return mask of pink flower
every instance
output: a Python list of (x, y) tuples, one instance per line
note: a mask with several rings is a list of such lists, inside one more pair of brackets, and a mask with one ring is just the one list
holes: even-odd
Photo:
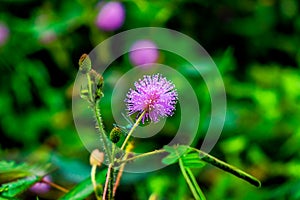
[(140, 114), (144, 111), (146, 112), (142, 119), (142, 124), (146, 120), (148, 121), (149, 119), (154, 122), (158, 122), (160, 117), (161, 118), (169, 116), (172, 116), (175, 109), (175, 106), (177, 102), (178, 96), (175, 86), (172, 82), (167, 80), (166, 78), (159, 74), (150, 76), (146, 75), (141, 79), (134, 83), (136, 90), (130, 89), (125, 100), (127, 106), (128, 114), (131, 115), (137, 112)]
[[(50, 185), (47, 184), (42, 182), (37, 182), (39, 183), (35, 183), (30, 189), (30, 191), (31, 191), (37, 194), (43, 194), (47, 193), (50, 189), (51, 188)], [(51, 180), (50, 176), (45, 176), (43, 179), (50, 182)]]
[(0, 24), (0, 46), (4, 44), (6, 41), (9, 35), (9, 30), (6, 25), (5, 25), (1, 23)]
[(41, 43), (46, 44), (48, 44), (52, 42), (56, 39), (57, 39), (57, 36), (55, 32), (51, 30), (47, 30), (45, 31), (41, 34), (39, 39)]
[(120, 2), (116, 2), (112, 1), (107, 3), (103, 6), (98, 14), (96, 21), (96, 25), (101, 29), (105, 31), (112, 31), (116, 30), (122, 26), (124, 22), (125, 18), (125, 10), (123, 6)]
[(143, 65), (149, 63), (154, 63), (157, 61), (158, 57), (158, 52), (157, 47), (152, 41), (146, 40), (140, 40), (133, 44), (133, 45), (130, 50), (129, 56), (131, 61), (133, 65)]

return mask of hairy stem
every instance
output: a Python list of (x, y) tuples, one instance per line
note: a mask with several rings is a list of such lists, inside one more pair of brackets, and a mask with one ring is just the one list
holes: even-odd
[(114, 180), (114, 168), (112, 167), (109, 175), (109, 179), (108, 192), (108, 199), (111, 200), (113, 199), (113, 194)]
[(133, 125), (130, 130), (121, 147), (121, 151), (122, 150), (125, 148), (126, 144), (128, 141), (133, 132), (139, 124), (146, 112), (147, 111), (143, 111), (139, 117)]
[(106, 152), (108, 156), (108, 158), (111, 164), (112, 162), (112, 157), (111, 157), (112, 155), (109, 148), (108, 147), (108, 143), (107, 145), (106, 138), (107, 140), (103, 126), (102, 120), (99, 107), (98, 102), (97, 100), (96, 103), (94, 106), (94, 111), (96, 118), (99, 131), (101, 140), (103, 141), (103, 145)]

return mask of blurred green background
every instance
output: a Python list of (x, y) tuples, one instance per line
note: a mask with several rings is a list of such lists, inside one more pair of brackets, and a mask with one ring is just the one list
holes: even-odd
[[(170, 28), (186, 34), (199, 42), (213, 58), (221, 73), (225, 84), (228, 102), (226, 121), (222, 135), (211, 154), (252, 174), (262, 181), (262, 188), (256, 188), (241, 180), (209, 165), (195, 172), (198, 181), (208, 199), (300, 199), (300, 161), (299, 157), (300, 135), (300, 28), (299, 0), (249, 0), (233, 1), (229, 0), (213, 1), (180, 0), (176, 1), (123, 1), (126, 15), (124, 24), (119, 30), (107, 32), (97, 27), (95, 21), (100, 8), (99, 1), (75, 0), (56, 1), (18, 0), (0, 0), (0, 24), (8, 29), (0, 34), (7, 35), (0, 43), (0, 137), (0, 159), (31, 162), (51, 162), (58, 169), (50, 175), (54, 182), (69, 188), (89, 176), (89, 153), (83, 146), (77, 134), (73, 123), (71, 106), (72, 98), (72, 85), (78, 70), (78, 60), (83, 53), (88, 53), (103, 40), (119, 32), (133, 28), (153, 26)], [(116, 199), (192, 199), (191, 194), (179, 171), (177, 166), (170, 166), (162, 170), (145, 174), (125, 174)], [(114, 122), (108, 109), (110, 100), (103, 100), (104, 116), (105, 125), (110, 128)], [(63, 194), (53, 188), (49, 193), (41, 195), (39, 199), (55, 199)], [(115, 64), (131, 69), (128, 59), (121, 59)], [(206, 95), (201, 100), (200, 108), (210, 103)], [(210, 114), (204, 113), (200, 123), (203, 127)], [(205, 93), (205, 87), (198, 84), (194, 91)], [(29, 192), (24, 194), (24, 198), (32, 199), (35, 195)], [(172, 126), (164, 129), (167, 135), (174, 131)], [(161, 53), (160, 61), (165, 64), (170, 64)], [(162, 143), (164, 138), (157, 137), (157, 142)], [(197, 85), (198, 80), (191, 80), (192, 84)], [(195, 147), (200, 147), (202, 142), (198, 142)]]

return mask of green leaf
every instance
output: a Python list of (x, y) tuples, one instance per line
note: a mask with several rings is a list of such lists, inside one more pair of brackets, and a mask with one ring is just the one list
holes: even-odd
[(165, 150), (170, 153), (167, 157), (166, 157), (161, 161), (165, 164), (172, 164), (178, 161), (179, 158), (181, 158), (183, 167), (190, 168), (194, 168), (203, 167), (204, 163), (202, 162), (205, 162), (213, 165), (224, 171), (228, 172), (237, 177), (240, 178), (257, 187), (261, 187), (261, 183), (258, 179), (236, 167), (229, 164), (225, 162), (220, 160), (213, 156), (195, 148), (183, 145), (179, 145), (171, 147), (169, 146), (164, 146)]
[[(80, 199), (84, 199), (90, 195), (92, 192), (93, 194), (93, 187), (90, 176), (88, 178), (84, 180), (81, 182), (67, 193), (59, 199), (61, 200)], [(106, 178), (107, 169), (106, 169), (96, 174), (96, 182), (99, 183), (104, 183)]]
[(0, 161), (0, 183), (6, 183), (17, 179), (22, 178), (29, 176), (39, 176), (41, 177), (49, 173), (50, 169), (50, 164), (41, 164), (29, 165), (26, 163), (17, 164), (13, 161), (9, 162), (5, 161)]
[(15, 197), (10, 198), (6, 197), (5, 198), (0, 196), (0, 200), (21, 200), (18, 198), (13, 198)]
[(168, 165), (178, 162), (178, 160), (186, 151), (188, 147), (183, 145), (179, 145), (169, 146), (165, 145), (164, 148), (168, 153), (170, 153), (169, 155), (162, 159), (162, 162), (167, 165)]
[(33, 184), (39, 181), (41, 177), (35, 176), (28, 176), (30, 177), (23, 178), (16, 181), (10, 182), (11, 183), (2, 184), (0, 188), (0, 193), (2, 197), (6, 197), (11, 198), (9, 197), (14, 197), (19, 194), (31, 187)]
[(181, 156), (181, 158), (185, 167), (196, 168), (200, 168), (204, 166), (205, 164), (199, 157), (199, 153), (196, 152), (190, 149), (190, 147), (183, 145), (178, 145), (174, 146), (164, 146), (164, 149), (171, 154), (165, 157), (162, 161), (163, 163), (168, 165), (171, 164), (176, 163)]
[(40, 164), (30, 165), (26, 163), (17, 164), (13, 161), (9, 162), (5, 161), (1, 161), (0, 164), (0, 183), (5, 183), (0, 186), (0, 196), (4, 198), (12, 198), (21, 193), (29, 188), (35, 183), (39, 181), (42, 177), (49, 173), (50, 168), (50, 164)]
[(28, 176), (33, 175), (28, 169), (28, 168), (29, 167), (24, 164), (20, 165), (17, 165), (13, 162), (0, 161), (0, 183), (3, 183), (11, 181), (16, 179), (21, 178)]
[(202, 161), (199, 156), (199, 152), (198, 154), (197, 152), (188, 150), (181, 158), (183, 162), (184, 167), (193, 168), (203, 168), (201, 167), (205, 166), (205, 162)]
[(251, 175), (238, 168), (227, 163), (215, 157), (200, 150), (190, 147), (191, 152), (192, 151), (195, 151), (199, 153), (199, 158), (203, 159), (202, 160), (215, 166), (222, 170), (232, 174), (239, 178), (240, 178), (257, 187), (261, 187), (261, 183), (258, 179)]

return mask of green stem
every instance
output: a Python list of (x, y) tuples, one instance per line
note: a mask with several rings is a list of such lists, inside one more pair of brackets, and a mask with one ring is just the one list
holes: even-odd
[(99, 106), (99, 100), (95, 100), (93, 96), (92, 87), (92, 83), (89, 72), (86, 74), (88, 85), (88, 90), (90, 101), (90, 102), (92, 105), (93, 111), (95, 114), (95, 115), (97, 122), (98, 128), (100, 133), (100, 137), (103, 142), (104, 149), (108, 155), (108, 156), (110, 163), (112, 162), (111, 158), (111, 154), (107, 144), (106, 139), (105, 131), (103, 126), (102, 119)]
[(166, 150), (164, 149), (159, 149), (161, 150), (156, 150), (149, 152), (145, 153), (132, 157), (128, 159), (118, 161), (119, 164), (124, 163), (138, 159), (144, 157), (153, 155), (166, 152)]
[(109, 147), (108, 149), (108, 145), (106, 141), (106, 137), (105, 132), (103, 126), (102, 120), (100, 112), (98, 105), (98, 101), (96, 101), (96, 104), (94, 106), (94, 112), (96, 117), (97, 123), (99, 129), (100, 135), (101, 140), (103, 141), (103, 145), (105, 150), (108, 155), (108, 160), (109, 158), (110, 163), (112, 163), (111, 157), (111, 153)]
[(185, 168), (187, 173), (188, 173), (189, 176), (196, 190), (200, 197), (200, 199), (205, 200), (206, 200), (206, 196), (205, 198), (204, 194), (198, 184), (191, 170), (189, 169), (191, 168)]
[[(114, 144), (112, 145), (111, 154), (111, 164), (110, 162), (109, 169), (107, 175), (106, 185), (108, 194), (107, 193), (108, 200), (110, 200), (114, 199), (113, 191), (114, 187), (114, 181), (115, 173), (114, 169), (115, 155), (116, 145)], [(105, 196), (104, 193), (103, 195)]]
[(181, 158), (179, 158), (179, 165), (182, 173), (191, 191), (193, 195), (196, 200), (201, 200), (197, 193), (196, 189), (194, 187), (186, 171)]
[(228, 164), (223, 161), (219, 160), (219, 159), (212, 156), (207, 153), (204, 152), (195, 148), (191, 148), (194, 150), (198, 152), (200, 157), (202, 160), (215, 166), (240, 178), (256, 186), (257, 187), (261, 187), (261, 183), (258, 179), (247, 173), (239, 169), (238, 168)]
[(91, 174), (91, 181), (93, 185), (95, 195), (97, 200), (98, 200), (102, 199), (98, 196), (97, 185), (95, 175), (96, 177), (96, 171), (97, 165), (92, 165)]
[(126, 144), (128, 141), (133, 132), (139, 124), (143, 117), (146, 112), (147, 111), (143, 111), (132, 127), (129, 132), (123, 143), (121, 147), (121, 151), (122, 150), (125, 148)]
[(112, 165), (112, 167), (109, 175), (109, 179), (108, 194), (108, 199), (111, 200), (113, 199), (113, 192), (114, 178), (114, 169)]

